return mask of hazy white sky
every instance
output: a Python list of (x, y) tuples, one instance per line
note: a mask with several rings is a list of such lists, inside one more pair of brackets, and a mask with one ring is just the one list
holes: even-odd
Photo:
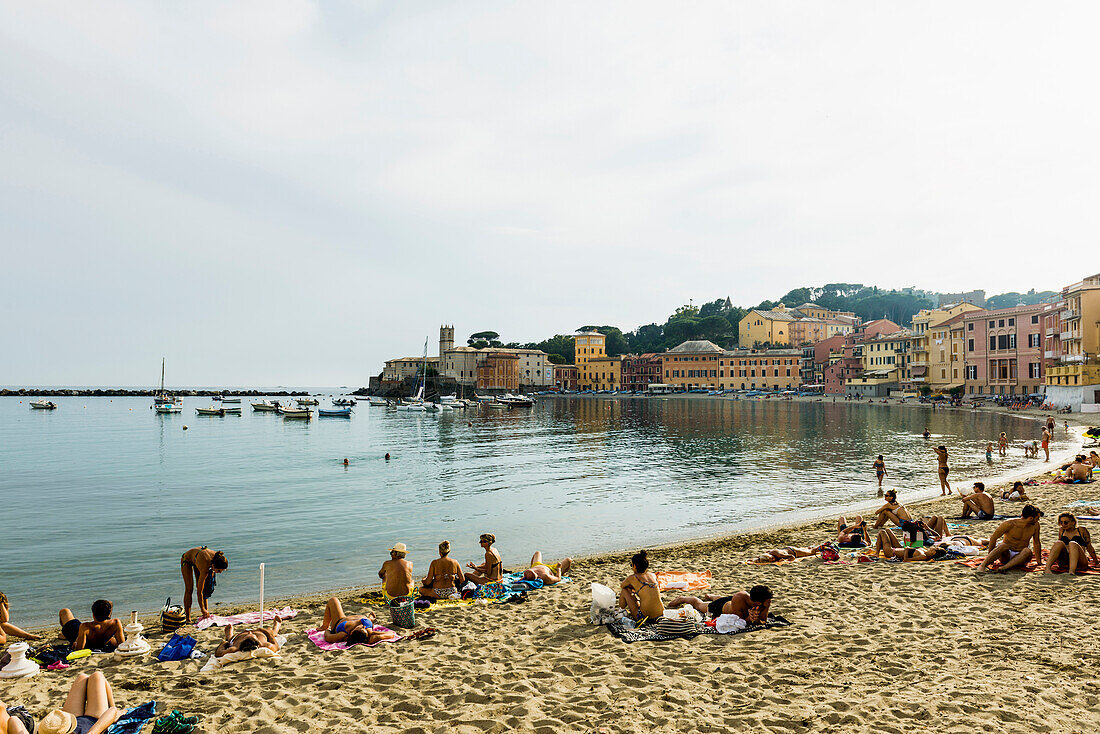
[(192, 385), (363, 385), (389, 355), (417, 354), (442, 322), (454, 323), (460, 341), (471, 332), (492, 328), (506, 340), (529, 341), (596, 322), (629, 328), (663, 318), (682, 302), (726, 296), (749, 306), (798, 286), (840, 281), (947, 291), (1053, 289), (1100, 270), (1095, 238), (1100, 217), (1097, 8), (1094, 3), (415, 3), (256, 0), (249, 2), (0, 2), (0, 247), (5, 346), (0, 349), (0, 384), (152, 384), (166, 355), (171, 383)]

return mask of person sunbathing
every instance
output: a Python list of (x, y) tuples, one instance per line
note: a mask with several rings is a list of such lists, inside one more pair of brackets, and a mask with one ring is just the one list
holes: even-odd
[(883, 527), (888, 521), (899, 526), (904, 522), (913, 520), (911, 516), (903, 505), (900, 504), (897, 500), (896, 490), (891, 489), (885, 492), (884, 497), (886, 503), (876, 511), (876, 521), (873, 527), (878, 528)]
[(272, 623), (271, 628), (258, 628), (234, 633), (234, 625), (228, 625), (225, 629), (225, 639), (214, 652), (215, 657), (222, 657), (228, 654), (238, 652), (247, 652), (261, 648), (269, 649), (275, 652), (279, 651), (280, 647), (277, 637), (280, 625), (280, 619), (275, 619)]
[(815, 556), (821, 553), (822, 546), (818, 546), (814, 548), (789, 546), (779, 549), (767, 550), (753, 560), (754, 563), (763, 564), (792, 560), (800, 558)]
[(618, 603), (621, 608), (627, 609), (630, 616), (635, 622), (641, 622), (658, 619), (663, 616), (664, 606), (660, 595), (657, 576), (649, 570), (649, 563), (646, 550), (642, 550), (632, 556), (631, 561), (633, 573), (622, 582)]
[(1078, 526), (1076, 517), (1070, 513), (1063, 513), (1058, 516), (1059, 535), (1050, 550), (1044, 573), (1052, 574), (1055, 566), (1076, 575), (1089, 569), (1089, 555), (1092, 560), (1092, 565), (1100, 565), (1089, 531), (1085, 528)]
[(993, 520), (995, 513), (993, 498), (985, 492), (985, 486), (983, 482), (975, 482), (973, 486), (974, 492), (970, 494), (965, 494), (960, 490), (959, 497), (963, 504), (962, 517), (968, 518), (974, 515), (977, 520)]
[(770, 607), (773, 597), (771, 590), (766, 586), (756, 584), (747, 591), (740, 591), (728, 596), (709, 594), (703, 599), (692, 596), (679, 597), (670, 602), (669, 608), (676, 608), (688, 605), (705, 614), (709, 614), (712, 619), (728, 614), (736, 615), (749, 624), (762, 624), (767, 622)]
[(59, 611), (59, 620), (62, 627), (62, 635), (75, 650), (87, 649), (111, 651), (126, 640), (122, 623), (116, 618), (111, 618), (113, 604), (108, 600), (101, 599), (93, 603), (91, 609), (93, 621), (81, 623), (69, 608), (64, 608)]
[(1012, 488), (1002, 491), (1002, 499), (1012, 501), (1030, 501), (1030, 498), (1026, 494), (1023, 483), (1017, 480), (1013, 484)]
[(837, 543), (840, 547), (851, 548), (859, 548), (868, 546), (866, 522), (861, 515), (857, 515), (850, 521), (842, 515), (838, 520), (837, 527)]
[(412, 572), (413, 566), (412, 562), (406, 560), (407, 548), (404, 543), (396, 543), (394, 547), (390, 548), (390, 560), (383, 562), (378, 575), (383, 581), (383, 595), (386, 602), (403, 601), (411, 597), (415, 585)]
[(1063, 479), (1067, 482), (1085, 482), (1091, 479), (1093, 466), (1086, 459), (1085, 455), (1077, 455), (1074, 461), (1067, 469)]
[[(96, 671), (90, 675), (82, 673), (76, 676), (63, 707), (49, 712), (36, 726), (38, 734), (103, 734), (118, 720), (120, 713), (114, 702), (112, 688), (101, 671)], [(12, 717), (0, 704), (0, 731), (9, 734), (33, 734), (35, 727), (31, 718), (18, 711)], [(24, 723), (29, 719), (32, 725), (28, 728)]]
[(547, 564), (543, 562), (541, 551), (536, 551), (533, 555), (529, 566), (523, 573), (523, 578), (529, 581), (537, 579), (543, 581), (544, 585), (553, 585), (559, 583), (568, 573), (572, 563), (572, 559), (567, 557), (560, 562), (552, 564)]
[(382, 641), (396, 638), (397, 634), (388, 630), (374, 629), (375, 618), (372, 612), (367, 612), (366, 616), (346, 616), (341, 603), (337, 597), (331, 597), (326, 604), (322, 626), (324, 630), (324, 641), (330, 643), (336, 643), (345, 642), (349, 645), (362, 644), (372, 644)]
[(465, 580), (480, 585), (496, 583), (501, 582), (503, 575), (502, 560), (500, 554), (492, 546), (495, 542), (495, 536), (490, 533), (480, 535), (479, 542), (485, 552), (484, 563), (476, 565), (470, 561), (466, 566), (472, 570), (465, 574)]
[(930, 561), (944, 556), (946, 551), (932, 546), (926, 547), (905, 547), (889, 529), (881, 529), (878, 534), (875, 547), (870, 555), (875, 558), (881, 554), (885, 559), (897, 558), (903, 562), (924, 561)]
[[(8, 636), (30, 640), (38, 640), (42, 638), (38, 635), (27, 632), (11, 623), (9, 601), (5, 594), (0, 591), (0, 645), (6, 644), (8, 640)], [(0, 727), (0, 734), (3, 734), (3, 729)]]
[(438, 544), (439, 557), (431, 562), (427, 575), (422, 582), (422, 588), (418, 591), (422, 597), (440, 600), (452, 600), (461, 599), (459, 584), (464, 579), (460, 564), (449, 557), (451, 546), (450, 541), (446, 540)]
[(32, 731), (37, 731), (37, 725), (33, 716), (25, 707), (20, 705), (9, 706), (0, 700), (0, 734), (28, 734)]
[[(996, 571), (1001, 572), (1014, 569), (1023, 569), (1032, 558), (1041, 559), (1040, 523), (1041, 511), (1029, 504), (1023, 507), (1021, 518), (1004, 521), (989, 538), (990, 551), (977, 570), (982, 571), (992, 571), (991, 564), (1004, 559), (1003, 563)], [(1032, 548), (1027, 548), (1030, 541)]]

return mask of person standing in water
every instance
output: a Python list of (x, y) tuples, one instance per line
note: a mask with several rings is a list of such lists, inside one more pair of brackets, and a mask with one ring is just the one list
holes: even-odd
[(189, 549), (181, 556), (181, 571), (185, 584), (184, 603), (186, 622), (191, 623), (191, 599), (193, 590), (197, 591), (197, 595), (200, 613), (200, 619), (212, 616), (208, 609), (207, 601), (212, 594), (215, 587), (215, 575), (229, 568), (225, 554), (221, 551), (214, 552), (205, 546)]
[(951, 494), (952, 492), (948, 479), (949, 470), (948, 461), (948, 450), (942, 445), (933, 449), (938, 458), (938, 473), (941, 489), (941, 495)]
[(1050, 440), (1053, 434), (1049, 428), (1044, 428), (1043, 430), (1041, 444), (1043, 450), (1045, 454), (1045, 462), (1050, 462), (1050, 455), (1049, 446)]
[(887, 473), (883, 455), (878, 455), (872, 466), (876, 473), (878, 485), (878, 494), (880, 497), (883, 493), (883, 480)]
[(1003, 457), (1007, 455), (1007, 445), (1008, 441), (1006, 432), (1001, 432), (998, 439), (999, 451), (999, 455)]

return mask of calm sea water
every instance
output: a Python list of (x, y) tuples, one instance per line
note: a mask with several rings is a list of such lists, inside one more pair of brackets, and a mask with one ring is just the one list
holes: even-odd
[[(766, 523), (784, 514), (874, 498), (873, 455), (886, 454), (891, 486), (903, 487), (902, 499), (937, 487), (930, 444), (946, 443), (952, 451), (953, 483), (999, 474), (1023, 462), (1021, 450), (987, 467), (984, 445), (1004, 429), (1015, 441), (1037, 437), (1037, 423), (999, 414), (937, 411), (907, 406), (668, 398), (547, 398), (531, 409), (419, 415), (360, 405), (352, 418), (297, 422), (269, 413), (252, 413), (246, 398), (242, 417), (200, 417), (193, 411), (207, 399), (189, 398), (181, 415), (155, 415), (148, 399), (57, 398), (58, 411), (35, 411), (15, 397), (0, 400), (0, 503), (4, 507), (0, 546), (0, 588), (12, 600), (16, 623), (49, 623), (62, 605), (84, 613), (95, 598), (111, 598), (118, 612), (153, 609), (183, 592), (178, 557), (195, 544), (224, 550), (231, 561), (211, 602), (253, 599), (258, 593), (258, 564), (265, 561), (268, 598), (372, 582), (394, 542), (408, 543), (417, 571), (425, 571), (439, 541), (450, 538), (459, 561), (479, 560), (478, 534), (494, 532), (507, 567), (522, 566), (536, 548), (553, 558), (726, 532)], [(930, 443), (918, 435), (927, 426), (936, 435)]]

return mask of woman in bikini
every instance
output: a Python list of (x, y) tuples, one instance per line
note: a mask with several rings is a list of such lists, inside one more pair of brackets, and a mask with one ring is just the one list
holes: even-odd
[(345, 642), (349, 645), (360, 644), (374, 644), (382, 641), (396, 638), (397, 634), (388, 630), (374, 628), (375, 618), (372, 612), (367, 612), (366, 616), (346, 616), (342, 607), (341, 603), (337, 597), (331, 597), (326, 604), (323, 621), (324, 637), (325, 642), (332, 643)]
[(764, 551), (761, 555), (754, 559), (752, 563), (765, 564), (791, 560), (807, 557), (815, 556), (821, 553), (822, 545), (814, 548), (788, 546), (781, 549), (776, 549)]
[(204, 546), (190, 549), (181, 556), (181, 571), (185, 584), (184, 603), (186, 622), (191, 623), (192, 591), (197, 590), (200, 614), (200, 619), (211, 616), (207, 604), (207, 599), (212, 595), (215, 585), (215, 576), (228, 568), (228, 562), (223, 552), (219, 551), (215, 552)]
[(40, 640), (40, 636), (27, 632), (16, 626), (10, 623), (10, 612), (9, 603), (6, 595), (0, 592), (0, 645), (7, 643), (9, 635), (13, 637), (29, 640)]
[(875, 470), (878, 483), (878, 493), (881, 497), (883, 490), (882, 486), (884, 477), (888, 476), (883, 455), (878, 455), (876, 460), (873, 463), (872, 468)]
[(222, 657), (227, 654), (238, 652), (248, 652), (263, 647), (278, 653), (280, 646), (277, 638), (281, 620), (275, 619), (272, 623), (271, 628), (260, 628), (234, 633), (234, 625), (228, 625), (225, 629), (224, 640), (214, 652), (215, 657)]
[(1006, 432), (1001, 432), (998, 439), (999, 453), (1000, 456), (1007, 456), (1007, 447), (1008, 441)]
[(905, 522), (912, 521), (912, 518), (904, 506), (897, 501), (896, 491), (892, 489), (885, 492), (885, 504), (876, 511), (876, 521), (873, 527), (878, 528), (883, 526), (889, 521), (900, 526)]
[(622, 582), (619, 598), (619, 606), (628, 610), (631, 618), (636, 622), (658, 619), (664, 615), (664, 607), (658, 587), (658, 580), (655, 574), (649, 571), (649, 563), (646, 551), (642, 550), (631, 557), (631, 565), (634, 573)]
[(1070, 513), (1061, 513), (1058, 518), (1059, 534), (1058, 538), (1050, 549), (1044, 573), (1051, 574), (1055, 566), (1061, 570), (1076, 574), (1090, 569), (1089, 555), (1093, 565), (1100, 565), (1096, 552), (1092, 544), (1089, 531), (1085, 528), (1079, 527), (1075, 516)]
[(470, 562), (466, 565), (473, 571), (465, 573), (465, 580), (480, 585), (492, 584), (501, 582), (503, 572), (501, 555), (491, 546), (495, 543), (495, 536), (490, 533), (480, 535), (479, 542), (485, 552), (485, 560), (483, 564), (476, 565)]
[(445, 600), (461, 599), (461, 595), (458, 583), (464, 577), (459, 563), (449, 557), (451, 546), (450, 541), (445, 540), (438, 545), (439, 558), (432, 561), (429, 567), (427, 575), (422, 582), (423, 588), (419, 589), (420, 596), (432, 599)]
[(558, 583), (567, 576), (573, 560), (567, 557), (560, 562), (549, 564), (544, 562), (540, 551), (536, 551), (533, 555), (529, 566), (523, 573), (523, 578), (529, 581), (538, 579), (543, 581), (544, 585), (553, 585)]
[(948, 552), (944, 549), (931, 546), (927, 547), (912, 547), (906, 548), (889, 529), (883, 529), (879, 531), (874, 550), (870, 555), (876, 557), (881, 553), (885, 559), (898, 558), (904, 562), (919, 561), (930, 561), (943, 557)]

